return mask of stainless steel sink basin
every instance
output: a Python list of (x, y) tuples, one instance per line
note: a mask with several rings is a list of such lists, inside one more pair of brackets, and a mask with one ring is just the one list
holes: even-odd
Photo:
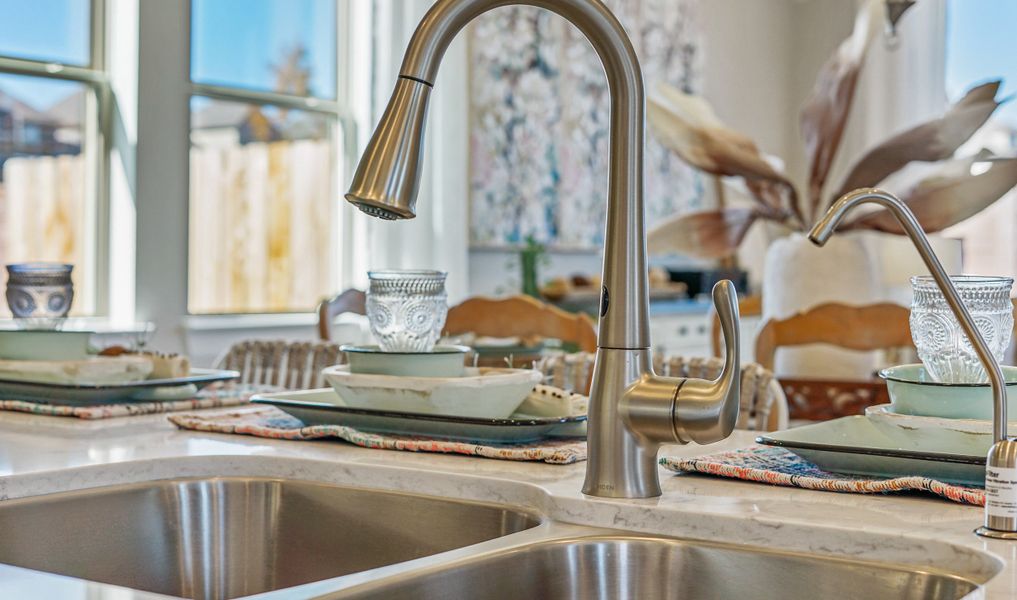
[(351, 589), (333, 597), (360, 600), (439, 599), (492, 600), (526, 598), (583, 600), (732, 599), (740, 598), (793, 600), (800, 599), (958, 599), (976, 588), (976, 584), (954, 575), (919, 570), (909, 567), (697, 543), (660, 538), (632, 536), (597, 536), (543, 542), (468, 560)]
[(13, 500), (0, 503), (0, 563), (175, 596), (225, 599), (289, 587), (414, 559), (481, 542), (536, 526), (540, 521), (532, 515), (495, 506), (289, 480), (250, 478), (159, 481)]

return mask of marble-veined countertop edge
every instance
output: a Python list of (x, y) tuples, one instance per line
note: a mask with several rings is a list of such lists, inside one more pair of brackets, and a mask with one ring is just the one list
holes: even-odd
[[(259, 476), (301, 479), (518, 506), (557, 521), (644, 533), (906, 564), (922, 564), (984, 578), (1003, 566), (974, 597), (999, 598), (1017, 597), (1017, 544), (979, 538), (971, 532), (982, 520), (982, 509), (918, 495), (867, 496), (804, 490), (661, 471), (662, 497), (643, 500), (608, 500), (585, 497), (580, 491), (585, 470), (584, 462), (566, 466), (502, 461), (472, 457), (364, 449), (339, 442), (296, 442), (178, 430), (162, 416), (126, 427), (123, 419), (81, 423), (83, 435), (67, 433), (76, 427), (75, 420), (61, 419), (60, 428), (37, 426), (57, 418), (0, 412), (0, 501), (42, 494), (167, 478), (225, 476)], [(4, 566), (0, 570), (0, 593), (9, 594), (27, 577), (36, 585), (96, 585)], [(738, 431), (729, 440), (709, 446), (667, 446), (660, 455), (691, 456), (751, 445), (756, 434)]]

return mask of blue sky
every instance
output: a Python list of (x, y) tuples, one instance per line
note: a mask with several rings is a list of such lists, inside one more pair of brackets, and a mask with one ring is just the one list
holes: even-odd
[(308, 62), (311, 66), (311, 88), (313, 95), (334, 98), (336, 53), (334, 36), (336, 19), (334, 0), (195, 0), (192, 4), (192, 78), (196, 81), (266, 89), (271, 89), (274, 82), (270, 65), (277, 62), (285, 52), (300, 42), (308, 51)]
[[(328, 96), (335, 86), (334, 5), (333, 0), (193, 0), (192, 76), (198, 81), (264, 89), (272, 88), (272, 74), (269, 66), (296, 43), (301, 42), (308, 48), (312, 74), (312, 91)], [(948, 0), (946, 83), (950, 99), (958, 99), (971, 84), (997, 77), (1004, 78), (1003, 95), (1017, 93), (1017, 0)], [(80, 64), (88, 61), (88, 0), (0, 0), (0, 53)], [(39, 108), (46, 108), (76, 90), (74, 84), (0, 74), (0, 87)], [(1002, 107), (996, 114), (1017, 126), (1017, 100)]]
[[(1003, 78), (1002, 96), (1017, 94), (1017, 0), (948, 0), (946, 84), (948, 94), (952, 101), (958, 99), (972, 84), (994, 78)], [(996, 115), (1017, 127), (1017, 98), (998, 109)]]
[[(308, 62), (312, 67), (311, 90), (318, 95), (334, 98), (335, 80), (335, 4), (333, 0), (193, 0), (192, 5), (192, 76), (195, 81), (271, 90), (274, 82), (271, 65), (296, 44), (301, 42), (308, 50)], [(88, 0), (0, 0), (0, 54), (83, 65), (88, 62)], [(0, 74), (0, 88), (38, 108), (44, 109), (75, 91), (77, 84)]]
[[(4, 16), (0, 21), (0, 53), (21, 57), (77, 64), (87, 64), (89, 41), (88, 25), (89, 15), (88, 0), (0, 0), (0, 15)], [(0, 88), (38, 108), (45, 108), (77, 90), (77, 84), (55, 81), (46, 81), (35, 78), (9, 75), (2, 75), (0, 79)]]

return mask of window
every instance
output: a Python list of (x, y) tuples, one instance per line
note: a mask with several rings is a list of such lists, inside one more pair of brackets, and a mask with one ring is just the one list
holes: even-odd
[(0, 55), (67, 65), (88, 66), (92, 65), (92, 55), (90, 47), (90, 20), (91, 8), (89, 0), (2, 0), (3, 17), (0, 21)]
[(0, 93), (0, 264), (25, 261), (60, 261), (74, 264), (75, 300), (73, 314), (94, 314), (100, 301), (96, 266), (105, 246), (98, 241), (99, 187), (103, 180), (103, 137), (98, 127), (99, 101), (106, 96), (101, 52), (94, 50), (103, 39), (99, 16), (102, 12), (101, 0), (0, 0)]
[(310, 311), (321, 298), (335, 291), (339, 158), (344, 133), (338, 81), (337, 48), (339, 14), (336, 0), (193, 0), (191, 20), (191, 123), (188, 308), (194, 314)]
[[(1017, 40), (1008, 29), (999, 23), (1017, 23), (1017, 4), (1009, 0), (947, 0), (946, 76), (947, 92), (951, 101), (957, 101), (971, 85), (990, 79), (1003, 79), (1003, 86), (997, 97), (1009, 96), (1017, 92)], [(947, 236), (962, 238), (964, 246), (964, 269), (968, 273), (1017, 276), (1017, 192), (1012, 191), (980, 214), (946, 231)], [(990, 121), (975, 134), (960, 154), (970, 155), (985, 147), (1000, 156), (1017, 156), (1017, 103), (1010, 101), (997, 109)]]

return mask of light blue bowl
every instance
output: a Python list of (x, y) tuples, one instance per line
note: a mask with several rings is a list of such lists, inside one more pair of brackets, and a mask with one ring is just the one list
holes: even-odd
[(87, 331), (23, 330), (0, 330), (0, 359), (9, 360), (82, 360), (88, 357), (89, 341), (92, 333)]
[[(881, 370), (879, 374), (887, 384), (893, 412), (899, 414), (958, 419), (977, 419), (992, 420), (993, 406), (990, 383), (942, 383), (934, 381), (921, 364), (896, 366)], [(1017, 366), (1001, 366), (1006, 383), (1008, 415), (1017, 415)]]
[(417, 377), (461, 377), (465, 369), (464, 358), (470, 347), (451, 345), (437, 345), (429, 352), (383, 352), (378, 345), (343, 345), (340, 349), (345, 352), (351, 373)]

